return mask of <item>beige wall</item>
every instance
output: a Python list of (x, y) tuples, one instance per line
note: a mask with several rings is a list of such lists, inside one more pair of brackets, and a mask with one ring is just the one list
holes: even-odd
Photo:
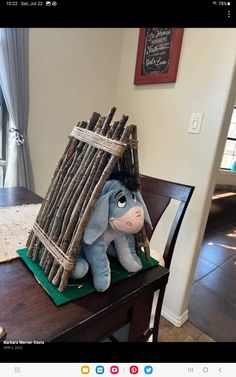
[[(117, 95), (117, 105), (121, 112), (127, 112), (130, 116), (130, 122), (137, 124), (140, 143), (139, 154), (140, 169), (142, 173), (152, 176), (196, 186), (195, 191), (185, 217), (177, 243), (171, 271), (171, 275), (165, 299), (164, 312), (167, 318), (177, 325), (181, 324), (187, 317), (187, 306), (192, 278), (198, 256), (200, 244), (209, 207), (210, 199), (214, 186), (214, 180), (220, 163), (232, 111), (236, 96), (235, 85), (233, 89), (234, 93), (230, 93), (235, 60), (235, 51), (236, 29), (185, 29), (176, 83), (152, 85), (134, 86), (133, 82), (138, 38), (138, 29), (125, 29), (121, 65)], [(204, 112), (201, 134), (196, 135), (187, 133), (192, 112)], [(154, 235), (152, 247), (158, 249), (158, 244)], [(228, 102), (229, 94), (235, 98)]]
[(30, 29), (30, 101), (29, 124), (29, 139), (35, 183), (36, 192), (41, 195), (45, 195), (47, 189), (54, 170), (67, 142), (67, 136), (79, 119), (87, 120), (94, 110), (105, 115), (111, 106), (115, 106), (115, 99), (120, 63), (123, 29), (107, 29), (41, 28)]
[[(185, 29), (176, 84), (167, 84), (134, 86), (133, 82), (138, 36), (138, 29), (127, 29), (123, 34), (123, 29), (30, 29), (30, 97), (29, 136), (36, 189), (37, 194), (44, 195), (60, 155), (64, 150), (66, 138), (74, 124), (81, 118), (87, 119), (93, 110), (105, 114), (110, 106), (114, 105), (118, 107), (117, 119), (123, 113), (130, 114), (130, 123), (138, 124), (140, 168), (142, 173), (195, 186), (196, 188), (184, 220), (176, 247), (164, 307), (165, 316), (179, 326), (186, 318), (189, 292), (207, 216), (216, 175), (219, 168), (232, 111), (236, 96), (236, 78), (232, 87), (235, 52), (236, 29)], [(187, 134), (191, 112), (204, 112), (201, 135)], [(158, 249), (158, 237), (154, 235), (152, 247)]]

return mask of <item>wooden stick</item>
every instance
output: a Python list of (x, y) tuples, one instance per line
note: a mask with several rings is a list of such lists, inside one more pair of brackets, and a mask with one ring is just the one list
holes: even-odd
[[(40, 217), (41, 218), (46, 205), (48, 202), (49, 197), (51, 192), (52, 187), (55, 183), (55, 180), (57, 177), (65, 158), (65, 157), (74, 146), (74, 140), (73, 138), (69, 138), (69, 140), (65, 150), (58, 163), (48, 189), (47, 193), (43, 202), (40, 209), (39, 213), (38, 213), (36, 221), (40, 221)], [(27, 242), (27, 246), (28, 246), (31, 240), (33, 233), (32, 231), (30, 235), (28, 238)], [(80, 123), (76, 124), (79, 125), (79, 124)]]
[[(74, 148), (75, 143), (73, 139), (71, 137), (67, 145), (64, 153), (60, 159), (55, 171), (48, 190), (39, 212), (37, 216), (36, 221), (39, 224), (48, 206), (50, 199), (51, 193), (53, 192), (53, 188), (59, 172), (68, 153), (72, 148), (72, 145)], [(31, 242), (34, 235), (33, 231), (31, 231), (26, 244), (28, 248), (29, 247), (30, 247)], [(28, 251), (28, 256), (31, 257), (32, 255), (32, 250)]]
[[(150, 248), (148, 239), (146, 235), (145, 227), (143, 226), (141, 230), (139, 235), (141, 243), (145, 246), (143, 246), (145, 252), (145, 256), (147, 260), (150, 260)], [(134, 166), (133, 164), (134, 170), (134, 172), (137, 176), (139, 181), (139, 185), (140, 185), (139, 166), (138, 152), (138, 148), (133, 148), (132, 150), (133, 158)], [(134, 126), (132, 136), (133, 136), (133, 140), (137, 140), (137, 128), (138, 127)]]
[[(97, 199), (109, 175), (118, 161), (118, 157), (113, 155), (110, 158), (108, 152), (97, 149), (81, 141), (78, 145), (83, 147), (78, 154), (78, 147), (66, 161), (66, 152), (63, 161), (63, 168), (67, 170), (63, 176), (58, 169), (56, 185), (51, 196), (50, 204), (45, 211), (46, 218), (42, 216), (41, 221), (47, 229), (47, 234), (65, 251), (70, 258), (75, 259), (84, 230)], [(42, 254), (40, 263), (43, 267), (46, 275), (49, 274), (50, 279), (56, 285), (60, 284), (58, 290), (63, 291), (67, 284), (69, 278), (70, 272), (61, 267), (46, 249)], [(109, 126), (116, 109), (117, 108), (113, 107), (109, 112), (102, 126), (100, 133), (101, 135), (114, 138), (123, 142), (127, 142), (135, 126), (130, 126), (126, 127), (121, 136), (121, 127)], [(134, 156), (130, 151), (126, 153), (130, 160), (128, 164), (132, 167), (134, 164)], [(69, 223), (65, 222), (63, 227), (63, 222), (66, 212)], [(76, 180), (80, 182), (78, 188), (75, 184)], [(36, 258), (40, 254), (38, 248)], [(87, 186), (82, 184), (87, 180)], [(125, 116), (126, 122), (129, 117)], [(77, 163), (77, 171), (75, 168)], [(74, 208), (72, 206), (76, 203)]]
[[(71, 201), (72, 196), (73, 198), (73, 193), (76, 192), (76, 185), (75, 184), (69, 186), (67, 191), (64, 195), (62, 200), (59, 206), (55, 211), (54, 219), (53, 220), (50, 224), (48, 231), (50, 238), (54, 240), (52, 241), (57, 241), (58, 235), (59, 237), (61, 227), (63, 223), (64, 215), (67, 207)], [(40, 264), (43, 268), (46, 261), (46, 255), (50, 258), (50, 254), (47, 253), (47, 250), (45, 250), (42, 257)], [(80, 177), (83, 172), (83, 170), (79, 170), (78, 174), (74, 177), (77, 181), (79, 175)], [(90, 162), (93, 163), (93, 160)], [(86, 174), (85, 177), (86, 179)]]
[[(108, 153), (101, 150), (99, 150), (93, 165), (92, 169), (89, 174), (86, 186), (85, 186), (73, 211), (73, 216), (70, 220), (69, 227), (66, 229), (61, 246), (62, 250), (65, 251), (71, 238), (72, 234), (77, 223), (79, 222), (89, 201), (95, 186), (99, 180), (101, 174), (105, 167), (107, 163)], [(118, 135), (117, 134), (117, 129), (124, 129), (124, 126), (127, 121), (128, 117), (123, 117), (120, 122), (116, 122), (110, 129), (107, 134), (108, 138), (114, 139), (114, 134)]]
[[(85, 227), (88, 221), (94, 207), (96, 201), (101, 192), (103, 187), (117, 160), (117, 156), (112, 155), (112, 156), (108, 164), (104, 170), (98, 183), (96, 186), (88, 204), (82, 218), (79, 226), (76, 231), (74, 235), (73, 240), (68, 248), (67, 255), (71, 257), (72, 259), (76, 257), (80, 241), (85, 229)], [(70, 271), (64, 270), (60, 278), (60, 274), (59, 272), (58, 277), (53, 279), (53, 284), (57, 284), (59, 279), (60, 279), (60, 284), (58, 290), (63, 291), (67, 285), (70, 273)], [(128, 126), (129, 127), (125, 127), (123, 134), (121, 138), (121, 142), (127, 142), (130, 135), (132, 131), (132, 127)]]
[[(101, 150), (98, 150), (94, 160), (92, 162), (91, 167), (89, 166), (86, 172), (85, 176), (86, 180), (86, 184), (84, 186), (76, 203), (72, 199), (72, 204), (73, 212), (69, 211), (71, 214), (69, 223), (66, 229), (63, 237), (63, 241), (60, 248), (64, 251), (66, 250), (71, 239), (72, 233), (73, 235), (74, 230), (79, 218), (81, 218), (83, 214), (82, 207), (86, 208), (90, 195), (88, 198), (88, 192), (92, 192), (95, 186), (96, 179), (94, 180), (97, 176), (102, 174), (101, 173), (105, 166), (105, 161), (104, 157), (108, 153)], [(87, 196), (87, 201), (86, 199)]]
[[(77, 241), (79, 246), (81, 236), (84, 231), (85, 225), (83, 225), (83, 223), (88, 221), (89, 207), (90, 209), (90, 214), (92, 210), (96, 200), (99, 194), (96, 195), (96, 190), (95, 190), (92, 195), (89, 202), (86, 207), (85, 211), (82, 217), (80, 215), (78, 222), (78, 227), (73, 235), (73, 238), (68, 251), (67, 254), (70, 253), (70, 246), (74, 247), (74, 252), (78, 251), (78, 247), (74, 242), (75, 239), (77, 234)], [(102, 174), (101, 178), (96, 187), (101, 191), (101, 187), (100, 189), (99, 186), (102, 187), (104, 184), (111, 171), (113, 166), (116, 161), (117, 157), (116, 156), (112, 156), (110, 162), (105, 169)], [(65, 276), (64, 272), (62, 270), (58, 271), (52, 282), (56, 285), (59, 284), (62, 272), (63, 272), (63, 276)], [(127, 132), (128, 131), (124, 132), (124, 140), (127, 133)], [(78, 231), (79, 227), (81, 232), (78, 236)], [(60, 291), (60, 289), (64, 290), (65, 287), (59, 289)], [(67, 278), (69, 278), (69, 274), (67, 274)], [(127, 121), (128, 117), (124, 120)]]
[[(74, 168), (76, 172), (72, 180), (67, 185), (67, 189), (61, 197), (62, 199), (59, 203), (58, 207), (53, 211), (57, 213), (54, 217), (54, 221), (50, 223), (50, 237), (55, 241), (57, 240), (61, 225), (62, 225), (63, 217), (68, 206), (70, 204), (74, 194), (79, 195), (83, 188), (86, 176), (84, 176), (89, 166), (93, 160), (96, 153), (96, 149), (91, 146), (86, 144), (83, 150), (84, 154), (79, 157)], [(100, 133), (101, 129), (99, 128), (95, 130), (96, 133)], [(74, 202), (70, 207), (74, 208), (73, 207)], [(103, 127), (103, 124), (100, 125)]]
[[(63, 221), (63, 220), (68, 221), (74, 208), (75, 210), (77, 195), (75, 195), (72, 199), (66, 211), (66, 207), (64, 210), (67, 212), (65, 212), (64, 216), (62, 212), (58, 215), (56, 215), (56, 219), (55, 220), (54, 225), (50, 233), (50, 237), (52, 240), (57, 241), (57, 244), (60, 244), (63, 233), (64, 235), (65, 229), (63, 229), (63, 223), (65, 228), (65, 225)], [(85, 188), (86, 188), (89, 181), (89, 175), (90, 174), (86, 173), (83, 178), (84, 179), (80, 182), (86, 182)], [(45, 261), (47, 264), (48, 260), (49, 258), (50, 260), (52, 256), (49, 254), (47, 259), (42, 257), (41, 264), (44, 268)], [(89, 167), (92, 167), (94, 163), (94, 158), (90, 163)], [(51, 280), (53, 276), (53, 272), (50, 271), (50, 276), (49, 280)], [(83, 191), (80, 195), (80, 201), (82, 197), (82, 195)], [(63, 251), (66, 249), (65, 247)], [(55, 264), (53, 264), (54, 268)], [(56, 264), (56, 259), (55, 262)]]
[[(48, 201), (48, 204), (46, 209), (41, 216), (42, 220), (38, 222), (41, 227), (47, 232), (50, 221), (53, 215), (52, 208), (55, 208), (55, 204), (59, 198), (61, 193), (61, 189), (64, 187), (63, 182), (63, 177), (67, 178), (69, 174), (73, 174), (69, 168), (74, 159), (73, 154), (76, 156), (81, 152), (85, 144), (74, 138), (72, 140), (76, 148), (69, 152), (64, 161), (63, 167), (66, 175), (57, 174), (57, 179), (55, 183), (50, 192), (51, 196)], [(80, 127), (85, 128), (92, 130), (97, 124), (101, 114), (94, 112), (91, 117), (88, 123), (82, 121), (79, 125)], [(36, 260), (38, 256), (41, 244), (39, 240), (37, 240), (35, 245), (32, 245), (31, 256), (33, 256), (33, 259)], [(60, 190), (58, 194), (56, 193)], [(33, 241), (35, 242), (35, 237)]]
[[(48, 233), (50, 237), (53, 241), (57, 241), (57, 238), (60, 231), (60, 227), (62, 223), (64, 214), (67, 206), (70, 201), (73, 194), (76, 190), (77, 186), (76, 184), (79, 180), (81, 175), (83, 175), (83, 172), (90, 160), (86, 158), (87, 154), (86, 153), (90, 153), (88, 150), (88, 145), (85, 145), (83, 152), (85, 148), (85, 153), (83, 157), (80, 155), (78, 159), (74, 165), (73, 170), (68, 179), (63, 186), (65, 186), (65, 190), (61, 192), (61, 198), (64, 198), (58, 203), (57, 207), (53, 207), (53, 213), (54, 217), (52, 222), (50, 216), (47, 220), (44, 230)], [(40, 266), (45, 267), (45, 263), (47, 263), (47, 259), (51, 256), (45, 248), (44, 249), (40, 263)], [(83, 158), (86, 160), (86, 164), (82, 164)], [(70, 178), (73, 176), (72, 180)], [(91, 153), (90, 156), (91, 158)]]
[[(55, 171), (48, 190), (40, 211), (36, 220), (39, 225), (41, 220), (45, 215), (45, 211), (47, 208), (49, 203), (52, 198), (55, 188), (55, 187), (58, 183), (58, 181), (60, 178), (60, 173), (63, 168), (68, 161), (68, 159), (70, 159), (74, 152), (76, 147), (80, 144), (78, 140), (74, 138), (69, 136), (69, 141), (65, 150), (61, 158)], [(97, 122), (100, 116), (101, 115), (95, 112), (94, 112), (91, 117), (89, 122), (88, 123), (88, 129), (91, 129)], [(81, 127), (84, 128), (87, 124), (86, 122), (82, 121), (81, 121), (77, 123), (77, 127)], [(29, 245), (29, 242), (26, 244)]]
[[(80, 176), (84, 176), (83, 175), (87, 168), (90, 162), (90, 161), (94, 156), (96, 152), (95, 148), (89, 145), (86, 145), (85, 155), (84, 155), (82, 160), (78, 162), (79, 168), (76, 175), (72, 181), (70, 187), (65, 195), (65, 197), (63, 201), (64, 202), (60, 204), (60, 208), (65, 208), (65, 205), (68, 203), (72, 196), (75, 188), (77, 189), (77, 185), (76, 184)], [(95, 132), (105, 135), (106, 131), (107, 131), (113, 116), (117, 108), (113, 107), (109, 112), (103, 124), (101, 129), (95, 130)]]
[[(50, 237), (53, 241), (57, 241), (61, 231), (62, 231), (61, 227), (63, 224), (63, 218), (67, 207), (66, 220), (69, 216), (69, 215), (73, 208), (75, 203), (78, 196), (81, 192), (83, 187), (86, 180), (90, 183), (89, 175), (88, 177), (90, 171), (89, 166), (93, 166), (94, 159), (97, 160), (96, 154), (97, 152), (95, 148), (89, 145), (88, 148), (76, 175), (72, 181), (67, 191), (62, 200), (54, 218), (53, 224), (50, 230)], [(114, 106), (109, 112), (102, 127), (100, 134), (106, 135), (104, 134), (109, 130), (109, 126), (116, 109)], [(45, 251), (39, 264), (43, 267), (47, 268), (52, 257)], [(49, 279), (52, 280), (54, 269), (55, 271), (56, 259), (53, 264), (52, 268), (49, 274)], [(82, 181), (81, 179), (78, 189), (75, 185), (77, 179), (82, 176)], [(73, 209), (74, 217), (76, 212)], [(94, 169), (97, 164), (95, 164)], [(69, 204), (69, 209), (67, 208)], [(82, 197), (86, 195), (82, 195)], [(72, 225), (73, 227), (73, 220)]]
[[(94, 188), (98, 182), (100, 178), (101, 173), (106, 165), (108, 164), (110, 157), (107, 153), (103, 153), (103, 154), (100, 160), (99, 165), (94, 175), (92, 173), (93, 178), (90, 187), (88, 188), (86, 197), (83, 203), (83, 206), (81, 210), (81, 214), (83, 214), (87, 205), (88, 202), (92, 194)], [(127, 121), (127, 117), (123, 115), (123, 116), (119, 123), (118, 121), (114, 122), (109, 131), (107, 135), (107, 137), (112, 139), (113, 140), (118, 140), (124, 129), (125, 124)]]
[[(72, 235), (78, 222), (78, 218), (81, 218), (97, 181), (94, 178), (105, 168), (106, 162), (103, 157), (108, 153), (101, 150), (97, 150), (81, 181), (78, 189), (70, 202), (65, 214), (60, 236), (58, 240), (58, 243), (63, 251), (66, 251), (69, 244), (71, 240)], [(107, 138), (112, 138), (113, 135), (117, 127), (123, 128), (128, 118), (123, 118), (120, 123), (116, 121), (110, 128), (107, 133)], [(55, 259), (48, 277), (49, 281), (53, 280), (54, 284), (58, 281), (59, 273), (57, 275), (56, 270), (58, 265)], [(89, 196), (88, 197), (88, 192), (91, 192)], [(83, 190), (79, 189), (83, 187)], [(103, 165), (100, 164), (103, 162)]]
[[(85, 143), (82, 142), (74, 138), (73, 139), (73, 140), (77, 140), (77, 146), (75, 152), (73, 156), (73, 159), (71, 159), (67, 162), (67, 166), (64, 167), (65, 173), (66, 173), (65, 178), (66, 180), (69, 174), (73, 174), (69, 168), (74, 166), (74, 160), (75, 162), (82, 151), (84, 147)], [(91, 118), (89, 122), (81, 122), (80, 128), (84, 128), (89, 129), (95, 128), (97, 124), (100, 116), (101, 115), (97, 113), (93, 113)], [(65, 179), (62, 183), (62, 180), (60, 176), (58, 181), (53, 194), (54, 196), (51, 201), (51, 206), (55, 202), (55, 198), (59, 190), (64, 186), (65, 182)], [(65, 176), (63, 175), (62, 179)], [(48, 214), (47, 212), (47, 216), (48, 218)]]
[[(66, 154), (67, 159), (65, 161), (64, 159), (64, 164), (63, 168), (65, 169), (65, 165), (69, 162), (68, 161), (76, 150), (77, 153), (79, 149), (81, 150), (82, 146), (83, 148), (84, 143), (82, 143), (78, 140), (74, 138), (69, 136), (72, 142), (73, 146), (74, 147), (70, 150), (69, 149), (67, 156)], [(97, 123), (98, 120), (100, 116), (101, 115), (95, 112), (94, 112), (91, 117), (89, 121), (90, 122), (86, 122), (82, 121), (77, 124), (77, 127), (80, 127), (90, 129), (94, 128), (94, 127)], [(60, 175), (59, 176), (58, 174), (57, 179), (60, 179)], [(58, 180), (54, 185), (54, 187), (56, 183), (58, 186)], [(53, 196), (53, 192), (51, 192), (51, 196)], [(76, 148), (74, 148), (75, 145)], [(60, 174), (60, 169), (59, 172)]]
[[(41, 226), (39, 227), (45, 228), (46, 230), (45, 225), (48, 219), (48, 214), (53, 206), (57, 197), (57, 193), (58, 187), (62, 187), (63, 178), (65, 175), (73, 158), (74, 152), (75, 154), (75, 150), (74, 148), (73, 154), (67, 155), (65, 157), (64, 161), (57, 178), (55, 181), (53, 186), (50, 192), (50, 195), (48, 199), (47, 204), (45, 207), (40, 219), (35, 221)], [(33, 260), (37, 259), (39, 249), (41, 244), (39, 240), (37, 240), (35, 244), (34, 243), (34, 238), (31, 242), (34, 244), (32, 254)], [(79, 144), (74, 141), (73, 139), (73, 141), (75, 147)]]
[[(45, 204), (42, 208), (39, 215), (36, 219), (36, 222), (41, 226), (44, 222), (46, 218), (47, 211), (49, 210), (51, 203), (53, 199), (53, 193), (55, 190), (55, 186), (58, 181), (58, 179), (55, 179), (47, 199), (42, 203), (46, 203)], [(34, 250), (35, 242), (37, 238), (35, 235), (32, 235), (27, 243), (27, 244), (29, 248), (28, 256), (32, 256), (34, 254)], [(66, 155), (65, 158), (66, 160)]]

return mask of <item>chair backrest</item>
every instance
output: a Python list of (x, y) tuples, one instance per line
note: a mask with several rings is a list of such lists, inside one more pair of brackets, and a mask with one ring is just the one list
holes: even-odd
[(178, 200), (179, 204), (171, 228), (169, 232), (163, 256), (165, 262), (165, 266), (169, 269), (171, 262), (173, 253), (177, 238), (184, 215), (195, 187), (150, 177), (144, 175), (140, 175), (141, 190), (142, 196), (149, 212), (153, 227), (154, 229), (146, 228), (146, 233), (149, 240), (150, 240), (159, 221), (172, 199)]

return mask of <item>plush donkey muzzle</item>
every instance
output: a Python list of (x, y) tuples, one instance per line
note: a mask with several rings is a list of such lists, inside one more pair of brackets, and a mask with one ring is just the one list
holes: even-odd
[(120, 232), (124, 234), (133, 234), (138, 233), (141, 229), (143, 225), (144, 221), (144, 211), (142, 207), (138, 207), (136, 206), (127, 211), (123, 216), (117, 217), (111, 217), (110, 220), (110, 224), (113, 229)]

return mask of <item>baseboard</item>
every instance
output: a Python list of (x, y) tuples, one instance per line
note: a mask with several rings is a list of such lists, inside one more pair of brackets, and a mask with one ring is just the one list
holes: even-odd
[(163, 307), (161, 313), (161, 315), (175, 326), (177, 327), (181, 327), (188, 319), (188, 310), (185, 311), (181, 316), (177, 316), (175, 315), (170, 311), (167, 308)]

